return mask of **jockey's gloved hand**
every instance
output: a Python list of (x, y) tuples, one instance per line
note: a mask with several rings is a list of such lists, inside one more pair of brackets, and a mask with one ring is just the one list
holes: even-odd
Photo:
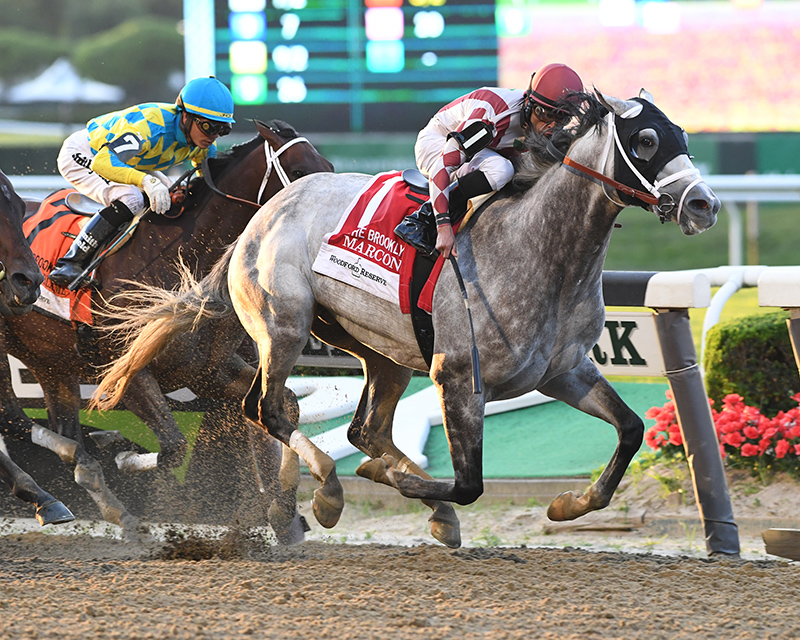
[(168, 211), (171, 206), (171, 199), (168, 188), (156, 177), (148, 174), (142, 181), (142, 186), (150, 201), (150, 209), (158, 214), (162, 214)]

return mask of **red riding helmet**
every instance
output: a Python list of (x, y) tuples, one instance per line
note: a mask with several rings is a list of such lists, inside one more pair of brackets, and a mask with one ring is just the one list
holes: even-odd
[(571, 92), (578, 92), (583, 91), (583, 84), (577, 73), (567, 65), (560, 63), (550, 63), (543, 66), (532, 75), (529, 87), (525, 93), (523, 110), (525, 123), (529, 122), (531, 114), (536, 104), (544, 107), (546, 111), (552, 110), (559, 111), (556, 106), (556, 102)]

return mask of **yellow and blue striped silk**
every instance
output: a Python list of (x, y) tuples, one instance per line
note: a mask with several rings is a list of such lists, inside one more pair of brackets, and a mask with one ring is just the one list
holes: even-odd
[[(162, 103), (145, 103), (123, 110), (106, 114), (90, 120), (87, 124), (90, 145), (95, 153), (91, 168), (98, 174), (111, 181), (140, 186), (143, 179), (148, 172), (161, 171), (188, 160), (198, 167), (206, 155), (212, 157), (217, 154), (215, 144), (206, 150), (190, 145), (179, 126), (180, 113), (174, 104)], [(106, 145), (131, 132), (142, 141), (141, 149), (134, 155), (123, 160), (109, 150)]]

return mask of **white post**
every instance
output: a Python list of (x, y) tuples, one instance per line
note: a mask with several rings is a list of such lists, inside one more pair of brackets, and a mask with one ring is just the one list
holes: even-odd
[(216, 75), (215, 63), (214, 0), (184, 0), (183, 7), (184, 21), (185, 75), (187, 81), (199, 77)]
[(742, 218), (741, 213), (735, 201), (727, 201), (723, 204), (729, 215), (729, 225), (728, 244), (729, 260), (728, 264), (731, 266), (740, 266), (743, 264), (742, 255)]

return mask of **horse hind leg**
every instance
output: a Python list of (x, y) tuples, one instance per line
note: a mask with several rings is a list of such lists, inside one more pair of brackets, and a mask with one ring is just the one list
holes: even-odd
[[(309, 528), (307, 523), (297, 510), (297, 494), (300, 478), (300, 468), (298, 455), (287, 446), (273, 438), (262, 429), (252, 426), (248, 429), (255, 475), (259, 490), (271, 498), (267, 513), (269, 523), (275, 534), (279, 544), (290, 545), (302, 542)], [(290, 420), (296, 429), (299, 422), (299, 408), (296, 395), (287, 387), (284, 391), (284, 402)]]
[(589, 512), (605, 508), (610, 502), (632, 459), (641, 446), (644, 430), (643, 421), (624, 402), (591, 362), (586, 357), (580, 366), (569, 373), (556, 378), (540, 388), (541, 392), (613, 425), (618, 433), (619, 441), (610, 461), (599, 478), (583, 493), (579, 491), (565, 492), (555, 498), (548, 509), (547, 515), (553, 521), (572, 520)]
[[(27, 439), (38, 445), (55, 453), (66, 463), (74, 466), (74, 481), (88, 493), (99, 509), (105, 521), (121, 526), (125, 538), (135, 541), (142, 540), (139, 519), (129, 512), (110, 490), (106, 484), (101, 466), (84, 448), (79, 442), (61, 435), (32, 421), (20, 408), (16, 413), (15, 436)], [(52, 379), (49, 373), (43, 374), (38, 368), (34, 373), (43, 388), (49, 416), (67, 432), (80, 433), (79, 408), (79, 389), (73, 394), (60, 395), (57, 390), (64, 387), (51, 385)], [(0, 389), (11, 388), (9, 371), (0, 366)], [(11, 395), (4, 398), (4, 402), (19, 409), (19, 404), (12, 390)]]
[[(285, 387), (279, 395), (271, 384), (265, 387), (262, 368), (259, 367), (250, 388), (242, 403), (244, 413), (247, 418), (264, 428), (268, 433), (282, 442), (290, 451), (299, 456), (307, 463), (311, 475), (322, 485), (314, 491), (313, 508), (314, 516), (322, 527), (331, 528), (337, 524), (344, 506), (343, 490), (336, 473), (334, 460), (320, 450), (304, 435), (298, 430), (299, 411), (294, 409), (296, 417), (292, 419), (286, 414), (287, 401)], [(283, 490), (296, 495), (296, 486), (295, 482), (299, 483), (299, 466), (296, 460), (289, 451), (284, 450), (280, 476)], [(270, 513), (277, 515), (280, 504)]]

